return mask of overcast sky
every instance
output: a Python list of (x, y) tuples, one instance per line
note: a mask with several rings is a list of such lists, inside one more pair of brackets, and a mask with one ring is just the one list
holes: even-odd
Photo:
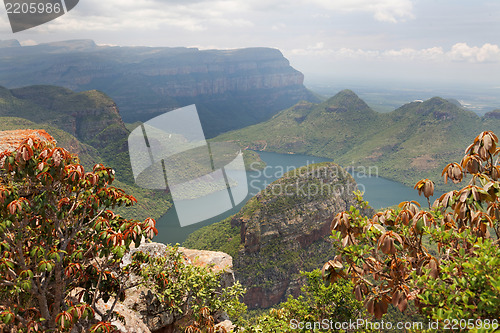
[(235, 48), (257, 46), (273, 47), (281, 50), (295, 68), (301, 71), (310, 79), (326, 78), (338, 81), (352, 79), (376, 81), (387, 79), (455, 83), (463, 81), (470, 85), (486, 83), (491, 86), (500, 86), (500, 1), (465, 0), (241, 0), (81, 0), (79, 4), (67, 14), (47, 24), (14, 34), (10, 31), (5, 8), (0, 8), (0, 39), (16, 39), (26, 44), (72, 39), (93, 39), (99, 44), (159, 46), (185, 46), (203, 48)]

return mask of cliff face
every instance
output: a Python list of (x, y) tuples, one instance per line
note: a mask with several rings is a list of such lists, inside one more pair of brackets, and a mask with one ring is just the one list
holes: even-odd
[[(303, 85), (303, 74), (291, 67), (279, 50), (266, 48), (254, 48), (234, 50), (201, 50), (189, 48), (108, 47), (96, 45), (91, 41), (69, 41), (25, 47), (6, 47), (1, 44), (0, 69), (0, 84), (8, 87), (38, 84), (58, 85), (75, 90), (99, 89), (113, 98), (117, 103), (126, 122), (144, 121), (175, 108), (196, 103), (207, 135), (211, 136), (218, 133), (256, 123), (269, 118), (280, 110), (291, 106), (300, 100), (317, 100)], [(31, 54), (37, 54), (36, 60)]]
[(234, 217), (231, 223), (233, 227), (239, 226), (242, 246), (234, 262), (235, 277), (248, 289), (244, 301), (251, 308), (266, 308), (285, 300), (288, 294), (298, 295), (302, 283), (299, 271), (308, 271), (319, 267), (333, 256), (329, 226), (334, 215), (355, 205), (354, 191), (356, 186), (354, 179), (339, 166), (333, 163), (321, 163), (300, 168), (291, 172), (272, 184), (247, 203), (240, 213)]
[[(192, 97), (203, 95), (223, 94), (229, 91), (237, 91), (242, 92), (250, 90), (280, 88), (290, 86), (303, 85), (303, 74), (290, 67), (289, 63), (278, 50), (273, 49), (259, 48), (228, 51), (200, 51), (196, 49), (182, 48), (173, 49), (165, 48), (119, 48), (111, 50), (96, 47), (92, 53), (86, 54), (91, 58), (83, 61), (79, 56), (68, 57), (62, 62), (55, 63), (44, 71), (50, 80), (77, 90), (82, 86), (112, 75), (118, 75), (123, 78), (130, 77), (148, 79), (151, 90), (161, 96), (178, 97)], [(122, 58), (129, 52), (135, 54), (137, 59), (125, 61), (120, 69), (108, 59), (91, 59), (106, 54), (118, 58)]]

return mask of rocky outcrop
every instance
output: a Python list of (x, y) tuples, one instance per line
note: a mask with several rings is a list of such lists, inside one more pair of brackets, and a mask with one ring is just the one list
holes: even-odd
[(45, 141), (51, 142), (55, 144), (56, 140), (44, 130), (34, 130), (28, 129), (26, 130), (18, 130), (4, 131), (0, 131), (0, 152), (6, 151), (13, 151), (19, 147), (22, 143), (28, 139), (36, 140)]
[[(113, 322), (119, 328), (122, 333), (157, 333), (178, 332), (178, 324), (182, 322), (183, 318), (182, 314), (166, 312), (159, 302), (155, 300), (150, 290), (143, 286), (137, 286), (127, 290), (125, 301), (119, 303), (115, 310), (124, 317), (125, 323), (119, 321)], [(221, 280), (220, 287), (223, 288), (233, 285), (235, 281), (232, 268), (232, 257), (225, 253), (212, 251), (194, 250), (181, 247), (177, 250), (183, 254), (187, 264), (195, 265), (209, 268), (214, 272), (221, 272)], [(153, 243), (143, 243), (139, 247), (132, 250), (124, 256), (122, 265), (130, 264), (132, 255), (135, 251), (141, 251), (149, 254), (153, 256), (162, 256), (166, 254), (167, 246), (163, 244), (151, 242)], [(225, 314), (221, 314), (218, 319), (220, 320), (219, 326), (228, 327), (232, 325)], [(112, 302), (112, 299), (106, 303), (101, 301), (98, 305), (102, 310), (106, 310)], [(137, 276), (131, 275), (129, 282), (132, 285), (137, 283), (139, 279)]]
[(289, 294), (298, 295), (302, 283), (299, 271), (306, 271), (321, 267), (323, 263), (333, 257), (329, 226), (334, 215), (355, 205), (355, 198), (352, 192), (356, 189), (356, 182), (344, 169), (333, 163), (321, 163), (303, 167), (290, 172), (280, 179), (270, 185), (247, 203), (240, 213), (233, 218), (232, 225), (240, 227), (242, 248), (236, 257), (234, 266), (236, 278), (248, 289), (244, 299), (249, 308), (266, 308), (283, 301)]

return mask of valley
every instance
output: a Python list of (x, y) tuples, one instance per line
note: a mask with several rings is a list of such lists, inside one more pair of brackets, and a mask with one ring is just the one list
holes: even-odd
[[(176, 214), (175, 207), (173, 207), (157, 221), (158, 225), (159, 235), (154, 238), (155, 241), (167, 244), (183, 243), (193, 232), (235, 215), (244, 207), (245, 203), (271, 183), (282, 177), (286, 171), (317, 163), (327, 162), (331, 162), (331, 159), (297, 154), (285, 154), (262, 151), (257, 153), (266, 165), (265, 169), (253, 170), (247, 170), (247, 181), (249, 189), (249, 193), (246, 199), (240, 204), (234, 208), (222, 214), (197, 224), (181, 227)], [(411, 186), (406, 186), (398, 182), (392, 181), (378, 176), (374, 171), (372, 174), (364, 173), (362, 169), (354, 168), (354, 171), (347, 169), (355, 179), (358, 189), (364, 193), (363, 198), (376, 210), (387, 207), (394, 206), (400, 203), (401, 199), (418, 201), (423, 206), (427, 205), (426, 199), (418, 195), (417, 191)], [(434, 198), (438, 197), (441, 193), (437, 192)]]
[[(361, 211), (364, 216), (372, 216), (376, 209), (397, 205), (400, 200), (416, 200), (426, 207), (426, 200), (412, 188), (417, 180), (428, 177), (437, 183), (435, 198), (454, 185), (443, 183), (438, 174), (447, 161), (459, 158), (464, 145), (474, 134), (484, 129), (496, 131), (500, 130), (500, 111), (491, 111), (481, 117), (461, 106), (457, 101), (434, 97), (425, 101), (413, 101), (387, 113), (376, 112), (351, 90), (343, 90), (324, 102), (302, 101), (273, 115), (271, 119), (243, 128), (227, 132), (210, 139), (210, 143), (229, 142), (238, 144), (245, 152), (246, 174), (250, 191), (246, 199), (230, 211), (197, 224), (180, 228), (169, 192), (143, 189), (134, 184), (127, 142), (128, 134), (141, 123), (124, 123), (120, 110), (111, 97), (97, 90), (77, 92), (62, 87), (38, 85), (12, 89), (0, 88), (0, 130), (38, 128), (47, 130), (62, 146), (79, 155), (84, 166), (88, 168), (97, 163), (110, 164), (116, 171), (117, 185), (135, 196), (139, 202), (132, 208), (120, 208), (115, 211), (126, 217), (141, 218), (152, 216), (157, 219), (158, 234), (153, 241), (168, 244), (182, 243), (187, 248), (225, 252), (233, 256), (235, 277), (248, 289), (243, 301), (252, 309), (268, 308), (286, 300), (288, 296), (298, 297), (305, 280), (298, 272), (316, 269), (334, 256), (329, 227), (333, 215), (357, 205), (353, 190), (360, 189), (366, 193), (364, 198), (372, 205)], [(327, 185), (342, 191), (326, 193), (316, 190)], [(282, 189), (291, 187), (298, 191), (287, 193), (273, 191), (276, 187)], [(313, 186), (315, 191), (303, 192)]]
[(0, 332), (83, 333), (282, 333), (500, 332), (500, 40), (500, 2), (491, 0), (467, 1), (362, 0), (350, 1), (198, 1), (164, 1), (4, 0), (5, 11), (0, 21)]
[(300, 100), (319, 101), (318, 97), (303, 86), (304, 75), (292, 67), (279, 50), (268, 48), (251, 48), (231, 50), (200, 50), (195, 48), (173, 47), (134, 47), (100, 46), (91, 40), (71, 40), (23, 47), (16, 41), (0, 44), (0, 85), (10, 88), (15, 88), (32, 85), (58, 85), (78, 92), (97, 89), (105, 93), (115, 101), (125, 122), (145, 121), (171, 110), (196, 103), (207, 138), (220, 133), (258, 123), (271, 117), (280, 110), (290, 107)]
[(244, 148), (291, 154), (302, 154), (329, 158), (344, 166), (352, 165), (377, 168), (381, 177), (391, 179), (412, 187), (420, 178), (431, 178), (442, 191), (453, 188), (450, 184), (445, 185), (443, 180), (436, 176), (449, 161), (459, 161), (463, 148), (478, 133), (484, 130), (498, 131), (500, 127), (496, 111), (489, 112), (481, 117), (451, 101), (436, 97), (420, 102), (410, 102), (389, 113), (379, 113), (373, 110), (351, 90), (344, 90), (321, 104), (302, 102), (281, 112), (268, 121), (239, 130), (220, 135), (216, 140), (237, 142)]

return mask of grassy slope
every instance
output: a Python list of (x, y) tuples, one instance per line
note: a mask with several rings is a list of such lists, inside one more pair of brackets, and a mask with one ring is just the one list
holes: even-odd
[(351, 91), (345, 90), (321, 104), (301, 103), (280, 113), (268, 121), (239, 130), (220, 135), (216, 140), (233, 140), (239, 142), (242, 147), (285, 153), (299, 153), (331, 158), (336, 162), (345, 166), (376, 166), (379, 170), (379, 175), (410, 185), (422, 178), (431, 178), (444, 188), (440, 175), (443, 167), (450, 162), (459, 161), (463, 155), (463, 150), (480, 131), (493, 130), (500, 134), (500, 120), (490, 118), (486, 120), (445, 100), (436, 97), (422, 103), (409, 103), (390, 113), (380, 114), (371, 109)]
[[(80, 110), (91, 110), (103, 108), (113, 103), (106, 95), (96, 91), (91, 91), (76, 93), (64, 88), (51, 86), (34, 86), (10, 90), (0, 87), (0, 130), (31, 129), (44, 129), (55, 138), (59, 146), (79, 155), (81, 163), (88, 170), (98, 163), (102, 163), (115, 169), (117, 178), (113, 185), (121, 188), (138, 199), (138, 203), (134, 207), (116, 209), (121, 214), (129, 218), (143, 219), (148, 217), (159, 218), (171, 207), (171, 197), (165, 192), (146, 190), (134, 185), (129, 159), (127, 145), (127, 137), (124, 133), (125, 127), (120, 126), (121, 119), (116, 119), (116, 127), (113, 122), (93, 139), (88, 139), (85, 143), (66, 131), (68, 124), (72, 121), (71, 113)], [(109, 117), (116, 117), (110, 113)]]
[(35, 123), (26, 119), (14, 117), (0, 117), (0, 131), (23, 129), (42, 129), (47, 131), (57, 141), (57, 145), (64, 148), (73, 153), (78, 154), (80, 161), (85, 168), (86, 169), (92, 168), (95, 164), (104, 162), (96, 149), (88, 145), (81, 142), (76, 138), (70, 134), (51, 125), (40, 123)]

